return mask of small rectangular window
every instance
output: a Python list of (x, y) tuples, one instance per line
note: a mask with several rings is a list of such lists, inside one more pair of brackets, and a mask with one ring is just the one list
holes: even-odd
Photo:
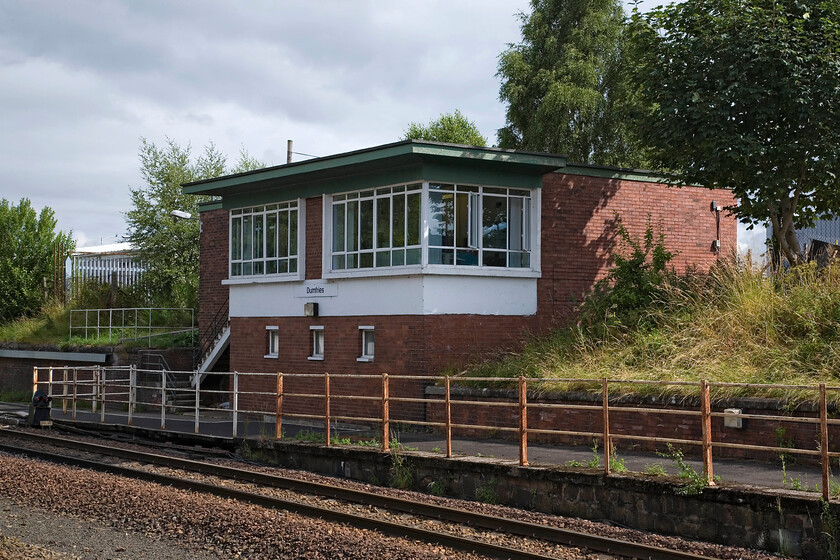
[(361, 336), (361, 355), (358, 359), (358, 361), (373, 361), (374, 357), (374, 327), (370, 326), (360, 326), (359, 328)]
[(323, 326), (311, 326), (310, 328), (312, 344), (311, 353), (308, 359), (313, 360), (324, 360), (324, 343), (325, 339)]
[(267, 338), (267, 354), (263, 357), (268, 358), (279, 358), (279, 330), (277, 326), (266, 326)]

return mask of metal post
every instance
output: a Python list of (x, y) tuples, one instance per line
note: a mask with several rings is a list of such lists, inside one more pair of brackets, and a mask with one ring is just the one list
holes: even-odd
[(37, 392), (38, 388), (38, 369), (37, 367), (33, 367), (33, 387), (32, 391), (33, 397), (34, 399), (34, 393)]
[(234, 371), (233, 374), (233, 395), (232, 418), (232, 437), (236, 439), (238, 432), (238, 398), (239, 396), (238, 391), (239, 391), (238, 387), (239, 381), (238, 372)]
[(97, 413), (98, 406), (99, 392), (100, 366), (95, 366), (91, 373), (93, 378), (92, 380), (91, 391), (92, 392), (91, 397), (91, 409), (93, 413)]
[(520, 438), (519, 445), (519, 462), (521, 466), (528, 466), (527, 453), (527, 383), (524, 376), (520, 376), (519, 383), (519, 434)]
[(822, 495), (824, 500), (828, 502), (830, 497), (829, 470), (830, 466), (829, 461), (827, 411), (826, 387), (825, 383), (820, 383), (820, 444), (822, 477)]
[(166, 374), (165, 370), (161, 370), (161, 431), (165, 430), (165, 421), (166, 399)]
[(706, 379), (700, 381), (701, 395), (701, 412), (702, 434), (702, 447), (704, 470), (707, 484), (711, 486), (714, 485), (713, 473), (712, 452), (711, 414), (710, 407), (710, 390), (708, 382)]
[(194, 384), (195, 388), (195, 403), (194, 420), (195, 424), (194, 429), (194, 433), (199, 434), (200, 432), (200, 373), (196, 372), (193, 377)]
[(130, 367), (129, 371), (128, 412), (128, 418), (127, 422), (129, 426), (133, 424), (133, 416), (136, 400), (136, 366), (132, 364)]
[(105, 407), (106, 389), (107, 369), (102, 369), (99, 381), (100, 385), (100, 392), (99, 390), (101, 400), (100, 405), (100, 423), (105, 423)]
[(329, 446), (331, 445), (330, 423), (330, 380), (329, 373), (325, 373), (325, 435), (326, 445)]
[(451, 410), (450, 387), (450, 378), (447, 374), (445, 378), (445, 421), (446, 443), (446, 457), (451, 459), (452, 455), (451, 426)]
[(78, 385), (77, 387), (78, 379), (78, 370), (75, 366), (73, 369), (73, 383), (72, 406), (72, 418), (75, 422), (76, 419), (77, 407), (77, 397)]
[(50, 397), (53, 395), (53, 367), (49, 367), (48, 372), (48, 388), (47, 392)]
[(385, 452), (389, 451), (389, 428), (390, 424), (389, 413), (389, 381), (387, 373), (383, 373), (382, 376), (382, 450)]
[(68, 379), (68, 370), (67, 366), (63, 366), (63, 374), (62, 409), (62, 413), (65, 417), (67, 413), (67, 407), (68, 385), (67, 387)]
[(608, 400), (609, 396), (608, 391), (608, 384), (606, 377), (602, 379), (602, 397), (603, 419), (603, 432), (604, 454), (604, 473), (608, 476), (610, 473), (610, 464), (611, 444), (609, 434), (609, 411)]
[(280, 440), (282, 437), (282, 411), (283, 389), (283, 376), (282, 372), (278, 372), (277, 375), (276, 398), (275, 417), (275, 439)]

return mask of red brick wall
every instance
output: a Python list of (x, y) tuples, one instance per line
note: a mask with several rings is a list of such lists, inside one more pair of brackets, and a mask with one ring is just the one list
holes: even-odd
[[(616, 214), (632, 237), (639, 238), (644, 234), (649, 218), (656, 232), (663, 231), (667, 248), (677, 254), (672, 263), (679, 272), (693, 266), (706, 271), (719, 257), (711, 246), (717, 235), (716, 217), (710, 206), (713, 200), (722, 207), (734, 202), (731, 192), (694, 187), (674, 188), (652, 183), (551, 173), (543, 177), (542, 199), (541, 276), (538, 293), (538, 316), (543, 326), (568, 320), (575, 304), (580, 302), (596, 281), (605, 275), (611, 264), (611, 255), (619, 243)], [(721, 255), (728, 255), (736, 249), (737, 222), (733, 217), (721, 212)]]
[(228, 279), (229, 231), (229, 211), (219, 209), (200, 213), (201, 226), (200, 247), (199, 311), (198, 316), (199, 332), (204, 333), (211, 321), (228, 297), (228, 287), (221, 284), (222, 280)]
[(322, 276), (322, 232), (323, 226), (322, 215), (323, 197), (313, 197), (305, 200), (305, 209), (306, 230), (305, 234), (306, 244), (305, 252), (306, 279), (320, 279)]

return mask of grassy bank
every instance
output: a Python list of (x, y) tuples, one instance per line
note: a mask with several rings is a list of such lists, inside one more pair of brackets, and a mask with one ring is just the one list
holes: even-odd
[[(702, 379), (719, 382), (768, 384), (811, 385), (822, 382), (840, 386), (840, 266), (818, 270), (811, 265), (774, 275), (750, 266), (728, 262), (703, 275), (695, 274), (683, 277), (664, 275), (648, 305), (622, 317), (610, 316), (610, 311), (596, 318), (590, 313), (581, 323), (529, 341), (522, 352), (475, 366), (464, 374), (494, 377), (524, 376), (540, 378), (631, 379), (662, 381), (696, 381)], [(814, 398), (794, 391), (768, 390), (764, 394), (795, 398)], [(747, 394), (741, 388), (714, 391), (718, 395)], [(835, 402), (840, 402), (840, 392), (831, 391), (828, 397)], [(604, 306), (588, 302), (588, 308), (604, 312)], [(661, 392), (660, 388), (649, 386), (634, 391)]]

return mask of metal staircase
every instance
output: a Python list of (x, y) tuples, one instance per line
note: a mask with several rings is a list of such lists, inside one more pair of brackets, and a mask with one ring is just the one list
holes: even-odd
[(193, 407), (195, 403), (195, 396), (193, 391), (191, 390), (193, 374), (186, 372), (173, 372), (169, 366), (164, 356), (158, 353), (147, 351), (141, 351), (140, 356), (138, 370), (146, 372), (157, 371), (164, 371), (166, 379), (166, 403), (170, 408)]
[(217, 311), (207, 328), (200, 334), (198, 342), (195, 348), (193, 363), (194, 368), (197, 373), (193, 378), (192, 384), (199, 383), (203, 380), (206, 374), (218, 360), (225, 349), (229, 346), (230, 336), (229, 305), (229, 299), (226, 299)]

